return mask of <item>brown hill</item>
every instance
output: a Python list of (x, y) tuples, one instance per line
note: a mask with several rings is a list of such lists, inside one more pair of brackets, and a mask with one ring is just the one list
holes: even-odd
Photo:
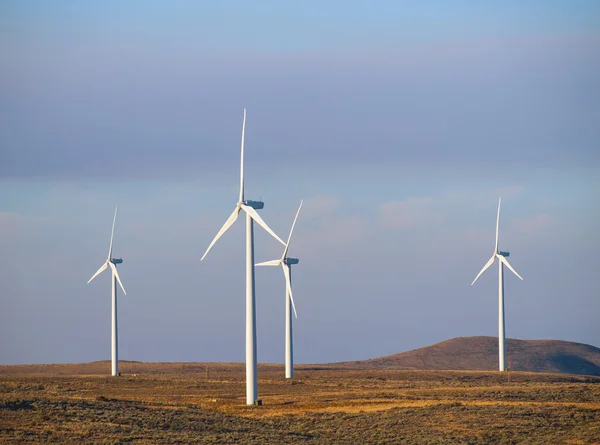
[[(361, 361), (336, 363), (335, 366), (370, 369), (404, 369), (427, 370), (496, 370), (498, 365), (498, 341), (496, 337), (458, 337), (429, 346), (414, 350), (373, 359)], [(585, 344), (555, 340), (526, 340), (506, 339), (507, 362), (513, 370), (522, 371), (580, 374), (600, 376), (600, 348)]]

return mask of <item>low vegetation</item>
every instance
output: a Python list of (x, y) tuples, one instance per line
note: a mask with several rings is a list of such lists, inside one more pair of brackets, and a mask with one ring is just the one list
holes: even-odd
[(264, 406), (245, 407), (244, 369), (241, 364), (208, 364), (182, 364), (163, 364), (123, 363), (121, 377), (106, 376), (109, 366), (105, 361), (92, 364), (19, 367), (0, 367), (0, 443), (90, 443), (113, 444), (201, 443), (246, 444), (254, 443), (359, 444), (600, 444), (600, 377), (511, 372), (509, 384), (507, 373), (472, 371), (411, 371), (334, 369), (300, 366), (294, 380), (284, 380), (282, 366), (261, 365), (259, 369), (259, 392)]

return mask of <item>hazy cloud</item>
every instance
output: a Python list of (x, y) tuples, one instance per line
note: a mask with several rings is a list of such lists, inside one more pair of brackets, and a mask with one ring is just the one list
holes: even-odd
[(0, 237), (3, 239), (8, 239), (14, 237), (23, 222), (23, 218), (20, 214), (13, 212), (0, 212)]
[(444, 219), (443, 210), (436, 206), (436, 201), (431, 198), (410, 198), (403, 201), (398, 201), (386, 202), (380, 205), (379, 214), (381, 223), (383, 227), (397, 229), (409, 229), (417, 227), (426, 227), (435, 226), (443, 223)]
[(538, 214), (529, 217), (512, 220), (510, 224), (511, 228), (520, 232), (527, 234), (533, 234), (548, 227), (557, 221), (550, 214)]
[[(595, 142), (600, 138), (597, 122), (600, 117), (600, 37), (583, 38), (521, 39), (445, 44), (403, 44), (382, 53), (356, 52), (331, 57), (313, 53), (287, 55), (265, 54), (232, 64), (231, 59), (212, 55), (194, 56), (191, 50), (171, 55), (176, 59), (165, 65), (157, 52), (140, 52), (134, 60), (107, 55), (96, 59), (61, 44), (53, 50), (68, 60), (38, 59), (42, 49), (33, 44), (25, 50), (36, 63), (17, 57), (9, 68), (15, 73), (0, 80), (1, 177), (19, 178), (166, 178), (179, 180), (225, 172), (238, 153), (228, 147), (238, 147), (242, 106), (249, 108), (247, 135), (253, 154), (247, 165), (334, 167), (399, 164), (416, 166), (491, 167), (502, 170), (537, 168), (576, 168), (600, 164)], [(105, 68), (119, 66), (117, 73)], [(76, 62), (90, 59), (89, 65)]]
[(302, 219), (305, 220), (318, 220), (331, 217), (340, 208), (340, 201), (339, 197), (329, 195), (327, 196), (317, 196), (304, 199), (303, 207), (301, 211)]

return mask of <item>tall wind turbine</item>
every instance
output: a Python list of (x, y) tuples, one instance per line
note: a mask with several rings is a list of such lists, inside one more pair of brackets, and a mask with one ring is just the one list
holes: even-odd
[(116, 206), (113, 221), (110, 243), (107, 260), (88, 281), (88, 284), (97, 276), (109, 267), (112, 272), (111, 284), (112, 292), (112, 312), (111, 361), (112, 365), (111, 367), (112, 375), (114, 376), (118, 375), (118, 338), (117, 315), (117, 281), (126, 296), (126, 293), (117, 271), (116, 264), (120, 264), (123, 262), (122, 258), (112, 258), (112, 249), (115, 223), (117, 212), (117, 208)]
[(285, 317), (286, 321), (285, 342), (285, 372), (286, 378), (293, 378), (294, 374), (293, 361), (293, 349), (292, 326), (292, 308), (296, 319), (297, 317), (296, 310), (292, 295), (291, 276), (291, 265), (300, 263), (298, 259), (287, 257), (287, 254), (295, 224), (302, 206), (302, 201), (301, 201), (290, 231), (289, 236), (282, 255), (280, 259), (259, 263), (256, 266), (281, 266), (285, 277), (286, 293), (286, 302)]
[(494, 253), (490, 259), (476, 277), (472, 284), (472, 286), (482, 273), (492, 265), (497, 257), (499, 261), (499, 334), (498, 338), (499, 342), (499, 371), (506, 371), (505, 358), (505, 325), (504, 302), (504, 281), (503, 266), (506, 265), (518, 278), (523, 279), (512, 267), (506, 258), (510, 255), (508, 251), (499, 251), (499, 224), (501, 197), (499, 200), (497, 217), (496, 232), (496, 240)]
[(203, 260), (216, 242), (236, 220), (242, 209), (246, 214), (246, 403), (251, 406), (258, 400), (257, 361), (256, 318), (254, 272), (254, 242), (253, 221), (255, 221), (277, 240), (285, 245), (283, 241), (272, 231), (255, 210), (264, 208), (264, 202), (258, 201), (246, 200), (244, 196), (244, 140), (246, 116), (246, 109), (244, 109), (242, 131), (241, 150), (240, 185), (239, 199), (233, 212), (219, 231), (208, 247), (201, 260)]

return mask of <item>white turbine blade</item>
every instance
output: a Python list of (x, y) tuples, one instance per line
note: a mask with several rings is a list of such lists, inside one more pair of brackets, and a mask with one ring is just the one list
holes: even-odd
[(116, 266), (111, 262), (109, 262), (109, 264), (118, 282), (122, 289), (124, 294), (126, 295), (126, 292), (123, 286), (119, 276), (117, 270)]
[(256, 210), (253, 208), (242, 203), (241, 208), (250, 215), (250, 217), (256, 221), (260, 225), (270, 234), (277, 240), (285, 246), (285, 244), (268, 226), (262, 219)]
[(281, 264), (283, 260), (279, 259), (278, 260), (274, 260), (258, 263), (254, 265), (256, 266), (277, 266)]
[(291, 302), (295, 317), (296, 318), (297, 318), (297, 314), (292, 294), (292, 291), (290, 277), (289, 269), (288, 268), (289, 266), (283, 263), (282, 264), (282, 268), (285, 276), (286, 286), (287, 291), (290, 297)]
[(240, 188), (239, 201), (240, 203), (244, 201), (244, 142), (245, 130), (246, 114), (246, 110), (244, 107), (243, 118), (242, 134), (241, 143), (241, 153), (240, 176)]
[(498, 255), (498, 257), (502, 263), (508, 267), (516, 276), (522, 280), (524, 279), (513, 269), (513, 268), (509, 263), (504, 256), (500, 255)]
[(496, 254), (494, 254), (482, 269), (473, 281), (471, 285), (473, 285), (476, 281), (482, 274), (482, 273), (492, 265), (496, 256)]
[(114, 215), (112, 228), (111, 232), (110, 247), (109, 245), (108, 260), (110, 261), (112, 253), (112, 249), (114, 232), (116, 218), (117, 212), (117, 207), (116, 205)]
[(240, 206), (238, 205), (219, 231), (212, 241), (201, 259), (201, 261), (203, 260), (216, 242), (222, 235), (236, 220), (238, 216), (240, 210)]
[(501, 202), (501, 198), (500, 196), (499, 201), (497, 215), (496, 233), (495, 250), (496, 254), (498, 252), (499, 244), (499, 222), (500, 210)]
[(294, 228), (300, 211), (302, 207), (303, 202), (302, 200), (295, 216), (289, 235), (284, 252), (282, 258), (283, 259), (286, 257), (289, 247)]
[(103, 264), (97, 271), (88, 281), (87, 283), (89, 284), (93, 279), (101, 273), (108, 267), (107, 262)]

